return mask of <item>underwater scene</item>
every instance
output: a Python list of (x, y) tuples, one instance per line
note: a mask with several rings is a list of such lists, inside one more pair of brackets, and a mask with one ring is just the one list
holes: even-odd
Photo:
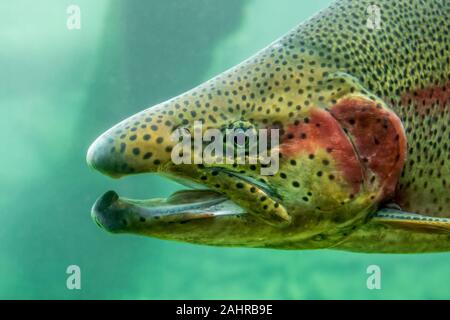
[[(409, 9), (402, 0), (397, 7), (388, 1), (212, 0), (96, 0), (0, 1), (0, 131), (4, 138), (0, 169), (0, 299), (446, 299), (450, 298), (450, 223), (444, 213), (450, 209), (450, 68), (449, 29), (450, 5), (448, 1), (430, 0), (430, 7), (421, 8), (418, 0)], [(245, 127), (250, 123), (270, 125), (292, 121), (292, 127), (280, 133), (282, 156), (278, 172), (272, 180), (227, 168), (204, 173), (192, 182), (216, 178), (209, 191), (194, 192), (184, 185), (186, 177), (192, 177), (194, 170), (168, 169), (154, 149), (145, 150), (146, 140), (165, 147), (166, 157), (173, 148), (166, 146), (169, 128), (185, 126), (203, 113), (204, 124), (214, 127), (217, 121)], [(410, 9), (429, 17), (410, 39), (429, 33), (435, 37), (424, 55), (414, 56), (425, 44), (418, 40), (415, 48), (403, 51), (402, 22), (396, 18), (413, 19)], [(177, 100), (170, 100), (224, 72), (232, 72)], [(380, 56), (372, 45), (375, 36), (384, 47), (397, 53)], [(242, 118), (233, 118), (236, 112), (261, 96), (263, 104), (254, 103), (251, 114), (239, 111)], [(358, 28), (351, 19), (367, 21), (368, 35), (357, 36)], [(398, 100), (407, 112), (403, 115), (386, 107)], [(301, 222), (302, 237), (288, 225)], [(152, 230), (148, 218), (162, 218)], [(293, 209), (312, 213), (298, 217), (292, 214)], [(164, 214), (158, 211), (176, 212), (166, 223)], [(331, 5), (334, 9), (307, 20)], [(233, 106), (222, 111), (219, 101)], [(172, 194), (170, 200), (132, 200), (128, 199), (163, 199)], [(116, 220), (104, 216), (106, 207)], [(154, 124), (149, 116), (165, 120)], [(420, 82), (428, 78), (432, 89)], [(410, 87), (417, 91), (400, 95)], [(112, 213), (110, 205), (114, 202), (118, 209)], [(137, 113), (137, 117), (114, 126)], [(303, 157), (297, 151), (310, 149)], [(351, 107), (355, 118), (347, 118)], [(221, 98), (207, 96), (213, 92)]]

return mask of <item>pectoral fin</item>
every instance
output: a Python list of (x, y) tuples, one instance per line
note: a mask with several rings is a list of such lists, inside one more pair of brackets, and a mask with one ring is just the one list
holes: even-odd
[(450, 233), (450, 219), (446, 218), (427, 216), (388, 208), (384, 208), (377, 212), (373, 217), (373, 222), (384, 224), (396, 228), (426, 233)]

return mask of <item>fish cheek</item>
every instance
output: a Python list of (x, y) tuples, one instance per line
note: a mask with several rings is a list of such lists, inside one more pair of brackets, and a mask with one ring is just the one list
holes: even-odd
[[(343, 220), (350, 219), (353, 210), (349, 210), (351, 204), (360, 201), (366, 201), (367, 197), (360, 198), (356, 197), (365, 191), (362, 189), (364, 178), (362, 167), (350, 141), (340, 125), (330, 113), (324, 110), (316, 108), (307, 114), (307, 121), (296, 121), (294, 125), (288, 126), (286, 133), (282, 138), (280, 147), (283, 155), (283, 162), (280, 171), (284, 180), (284, 187), (288, 196), (295, 201), (297, 206), (302, 207), (298, 211), (328, 212), (331, 220), (335, 218), (330, 215), (337, 215)], [(346, 207), (345, 218), (339, 211)]]
[(386, 107), (371, 100), (366, 99), (362, 97), (345, 97), (337, 102), (331, 109), (332, 114), (342, 126), (347, 133), (354, 146), (365, 171), (366, 188), (371, 189), (378, 189), (377, 200), (382, 201), (392, 196), (395, 191), (396, 185), (404, 164), (406, 156), (406, 139), (402, 124), (398, 116)]

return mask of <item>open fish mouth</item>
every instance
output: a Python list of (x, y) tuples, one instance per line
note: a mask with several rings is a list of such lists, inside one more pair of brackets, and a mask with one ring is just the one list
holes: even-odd
[(174, 193), (167, 198), (161, 198), (146, 200), (136, 200), (123, 198), (113, 191), (108, 191), (97, 200), (92, 209), (92, 216), (97, 225), (106, 230), (115, 233), (126, 232), (130, 226), (142, 223), (146, 223), (146, 225), (153, 223), (180, 223), (192, 220), (210, 218), (223, 215), (237, 215), (244, 214), (245, 210), (219, 193), (209, 190), (182, 190)]
[[(225, 194), (214, 190), (201, 188), (177, 191), (166, 198), (158, 198), (143, 200), (132, 199), (120, 197), (116, 192), (112, 191), (107, 192), (97, 199), (91, 210), (91, 214), (93, 219), (98, 226), (109, 232), (116, 233), (124, 233), (138, 230), (140, 227), (147, 228), (152, 225), (156, 225), (176, 223), (184, 223), (195, 220), (204, 219), (211, 219), (222, 216), (242, 216), (248, 213), (248, 210), (238, 204)], [(262, 182), (250, 177), (231, 171), (220, 168), (205, 168), (205, 171), (212, 171), (216, 172), (220, 171), (230, 179), (244, 182), (250, 185), (271, 197), (276, 198), (275, 192), (267, 185)]]

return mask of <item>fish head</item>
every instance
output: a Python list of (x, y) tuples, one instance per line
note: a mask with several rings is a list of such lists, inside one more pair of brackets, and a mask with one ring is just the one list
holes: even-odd
[[(258, 247), (277, 247), (302, 242), (306, 248), (330, 246), (363, 223), (376, 206), (390, 194), (404, 159), (404, 144), (400, 120), (392, 112), (360, 90), (356, 94), (350, 80), (345, 75), (333, 73), (319, 57), (291, 55), (283, 59), (279, 59), (281, 46), (273, 45), (261, 54), (184, 94), (140, 112), (116, 125), (99, 137), (89, 148), (86, 162), (95, 169), (114, 178), (143, 173), (158, 173), (187, 185), (195, 189), (178, 192), (166, 199), (132, 200), (119, 197), (115, 192), (109, 192), (98, 199), (92, 210), (93, 219), (107, 231), (143, 234), (159, 238), (207, 244)], [(300, 65), (315, 71), (308, 76), (298, 70)], [(311, 239), (329, 239), (318, 244)]]

